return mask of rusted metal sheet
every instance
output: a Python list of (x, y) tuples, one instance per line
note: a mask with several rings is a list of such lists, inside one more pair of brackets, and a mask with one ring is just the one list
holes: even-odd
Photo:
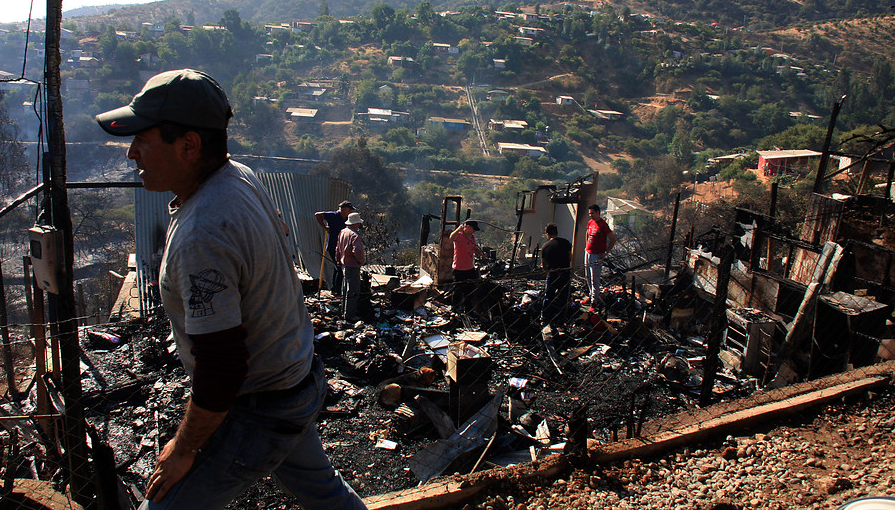
[(895, 252), (870, 244), (853, 241), (847, 246), (855, 258), (855, 276), (867, 282), (885, 286), (895, 288)]
[(827, 241), (836, 242), (845, 204), (841, 201), (831, 197), (815, 193), (810, 196), (806, 217), (801, 234), (801, 239), (812, 244), (822, 244)]

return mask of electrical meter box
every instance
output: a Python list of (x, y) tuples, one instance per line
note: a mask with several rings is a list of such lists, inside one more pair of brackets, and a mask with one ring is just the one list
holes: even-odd
[(30, 243), (30, 258), (37, 286), (46, 292), (58, 294), (58, 288), (56, 276), (56, 272), (60, 233), (55, 228), (48, 226), (35, 226), (29, 229)]

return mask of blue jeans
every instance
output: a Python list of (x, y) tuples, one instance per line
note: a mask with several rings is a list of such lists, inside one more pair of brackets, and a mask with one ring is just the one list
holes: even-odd
[(298, 499), (304, 510), (366, 509), (363, 502), (334, 469), (323, 448), (314, 423), (322, 405), (327, 386), (321, 361), (315, 357), (311, 375), (313, 381), (297, 394), (272, 399), (261, 396), (241, 396), (205, 446), (200, 451), (192, 468), (182, 480), (176, 484), (159, 504), (144, 501), (139, 510), (177, 509), (190, 510), (210, 510), (221, 509), (260, 479), (271, 474), (281, 488)]
[(592, 305), (600, 304), (604, 304), (600, 294), (601, 287), (600, 280), (605, 253), (597, 254), (593, 254), (589, 252), (585, 252), (585, 274), (588, 290)]

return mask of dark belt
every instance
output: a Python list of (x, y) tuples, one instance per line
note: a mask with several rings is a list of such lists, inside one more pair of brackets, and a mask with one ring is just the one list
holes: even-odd
[(273, 390), (253, 392), (240, 395), (235, 399), (235, 404), (244, 404), (252, 402), (271, 402), (297, 395), (314, 383), (314, 369), (313, 365), (310, 372), (297, 384), (289, 388)]

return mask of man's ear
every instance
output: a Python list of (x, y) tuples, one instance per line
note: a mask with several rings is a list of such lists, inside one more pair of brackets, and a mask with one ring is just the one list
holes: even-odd
[(200, 158), (202, 141), (200, 135), (194, 131), (188, 131), (181, 139), (182, 142), (181, 147), (182, 154), (185, 159), (194, 160)]

